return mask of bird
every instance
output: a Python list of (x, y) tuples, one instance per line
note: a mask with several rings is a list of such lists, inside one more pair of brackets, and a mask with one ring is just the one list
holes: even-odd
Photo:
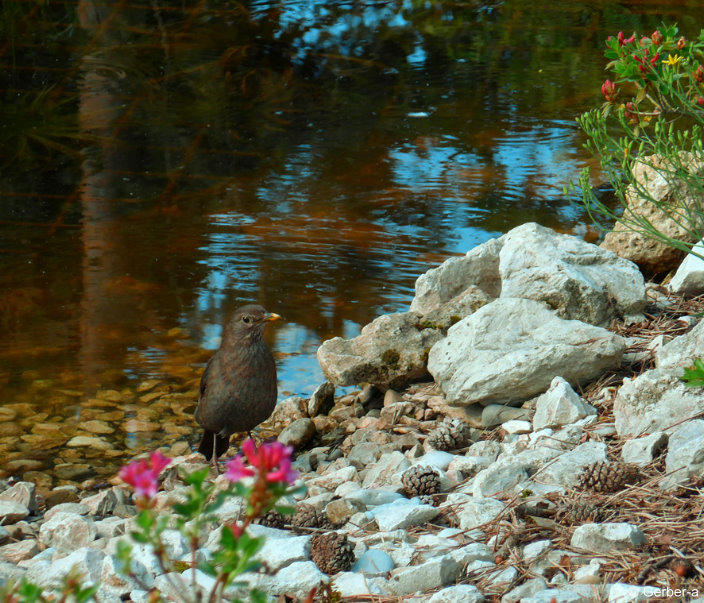
[(276, 366), (273, 355), (263, 339), (263, 334), (268, 324), (281, 318), (278, 314), (268, 312), (260, 305), (252, 304), (237, 308), (225, 326), (220, 346), (207, 363), (201, 379), (198, 403), (195, 412), (195, 420), (204, 430), (198, 451), (211, 461), (218, 474), (217, 459), (229, 449), (230, 438), (233, 433), (248, 432), (251, 438), (251, 430), (270, 416), (276, 404), (278, 392)]

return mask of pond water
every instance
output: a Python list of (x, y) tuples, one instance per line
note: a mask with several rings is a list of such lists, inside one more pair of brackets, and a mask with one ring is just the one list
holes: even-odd
[(217, 346), (221, 323), (235, 306), (256, 300), (286, 319), (268, 334), (278, 359), (280, 396), (310, 393), (322, 379), (314, 354), (320, 342), (335, 335), (352, 336), (377, 315), (407, 308), (416, 276), (445, 259), (528, 220), (586, 236), (595, 236), (581, 212), (566, 199), (562, 189), (590, 161), (573, 118), (601, 101), (599, 87), (604, 78), (603, 40), (621, 30), (649, 33), (664, 19), (678, 22), (686, 36), (698, 33), (704, 14), (701, 2), (529, 0), (436, 2), (208, 1), (25, 0), (3, 4), (0, 16), (2, 115), (0, 126), (0, 459), (6, 473), (40, 472), (53, 483), (109, 474), (126, 456), (182, 438), (197, 438), (192, 416), (198, 379), (207, 358)]

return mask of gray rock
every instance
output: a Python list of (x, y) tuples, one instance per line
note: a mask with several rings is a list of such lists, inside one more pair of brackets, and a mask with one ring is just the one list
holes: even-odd
[(611, 603), (637, 603), (649, 601), (653, 599), (662, 597), (661, 591), (664, 590), (653, 586), (643, 586), (631, 585), (623, 583), (615, 583), (610, 585), (608, 602)]
[(585, 467), (594, 463), (606, 461), (606, 445), (602, 442), (588, 441), (567, 452), (560, 455), (552, 462), (544, 466), (533, 476), (533, 480), (541, 484), (555, 485), (565, 487), (571, 487), (576, 486), (581, 470)]
[(30, 512), (26, 506), (14, 501), (8, 500), (0, 500), (0, 524), (9, 525), (14, 524), (29, 516)]
[(441, 471), (445, 471), (453, 460), (464, 457), (439, 450), (431, 450), (413, 461), (413, 465), (422, 465), (431, 466), (440, 470)]
[(594, 553), (606, 553), (616, 550), (624, 550), (633, 549), (645, 544), (646, 538), (642, 531), (636, 525), (625, 523), (587, 523), (576, 528), (570, 542), (572, 547), (585, 550)]
[(66, 513), (82, 515), (88, 515), (90, 511), (89, 507), (83, 503), (69, 502), (61, 503), (52, 507), (45, 512), (44, 519), (48, 520), (61, 513)]
[[(704, 260), (692, 254), (688, 254), (678, 268), (675, 274), (669, 284), (669, 289), (674, 293), (692, 296), (698, 295), (704, 292)], [(700, 241), (693, 247), (692, 251), (704, 256), (704, 242)]]
[(516, 587), (501, 597), (501, 603), (517, 603), (528, 598), (541, 591), (547, 589), (547, 582), (542, 578), (533, 578)]
[(663, 369), (678, 369), (677, 374), (681, 376), (683, 367), (692, 365), (695, 359), (700, 358), (704, 355), (704, 321), (700, 321), (697, 325), (692, 328), (689, 332), (674, 338), (656, 351), (655, 358), (657, 367)]
[(270, 571), (275, 572), (296, 562), (309, 560), (311, 547), (311, 536), (305, 535), (282, 539), (267, 539), (262, 548), (255, 557), (255, 559), (264, 563)]
[(466, 584), (461, 584), (445, 588), (437, 592), (430, 598), (429, 603), (483, 603), (484, 597), (480, 590), (475, 586)]
[(352, 572), (357, 572), (369, 575), (382, 575), (394, 569), (395, 565), (393, 560), (390, 555), (380, 549), (370, 548), (361, 555), (354, 564), (351, 569)]
[(312, 589), (319, 588), (323, 584), (328, 583), (329, 578), (318, 569), (314, 562), (310, 561), (299, 561), (292, 564), (279, 570), (266, 590), (272, 594), (277, 595), (287, 594), (302, 600), (306, 598)]
[(624, 443), (621, 454), (623, 461), (641, 466), (649, 464), (661, 451), (667, 447), (668, 441), (668, 435), (660, 431), (658, 431), (646, 436), (639, 438), (628, 440)]
[(362, 484), (363, 488), (367, 488), (387, 485), (392, 483), (393, 478), (396, 474), (401, 473), (410, 466), (410, 461), (406, 458), (404, 454), (398, 451), (383, 454), (377, 462), (371, 467), (367, 471)]
[(370, 579), (361, 574), (352, 572), (340, 572), (333, 577), (331, 585), (334, 591), (339, 592), (343, 600), (363, 596), (368, 596), (379, 595), (384, 596), (390, 593), (378, 583), (382, 581)]
[(422, 318), (423, 324), (429, 327), (438, 328), (445, 330), (463, 318), (471, 314), (494, 299), (494, 297), (488, 295), (478, 287), (471, 285), (466, 290), (451, 299), (438, 308), (424, 314)]
[(637, 436), (658, 431), (671, 433), (675, 425), (704, 411), (704, 390), (700, 388), (689, 388), (680, 379), (681, 369), (657, 368), (645, 372), (632, 379), (626, 378), (614, 401), (614, 414), (617, 433), (621, 436)]
[(420, 316), (413, 312), (381, 316), (363, 328), (359, 337), (349, 340), (338, 337), (326, 341), (318, 348), (317, 357), (322, 370), (328, 380), (338, 385), (354, 385), (365, 382), (374, 384), (384, 389), (400, 387), (409, 382), (427, 376), (427, 358), (429, 349), (444, 336), (442, 331), (434, 328), (424, 328)]
[(377, 506), (394, 502), (395, 501), (404, 498), (402, 494), (393, 491), (378, 489), (370, 489), (362, 488), (353, 491), (344, 496), (345, 498), (351, 501), (367, 507)]
[(309, 418), (302, 418), (294, 421), (282, 430), (278, 437), (278, 441), (287, 446), (291, 446), (295, 449), (299, 448), (309, 441), (315, 435), (316, 431), (314, 422)]
[(511, 420), (531, 420), (533, 415), (533, 410), (497, 404), (489, 404), (482, 409), (481, 422), (483, 427), (488, 428), (500, 425)]
[(669, 439), (666, 460), (666, 474), (660, 484), (662, 489), (669, 489), (685, 481), (691, 476), (699, 476), (704, 475), (704, 420), (699, 419), (685, 422), (675, 428)]
[(325, 513), (332, 524), (337, 526), (345, 523), (354, 515), (360, 511), (365, 510), (365, 506), (347, 499), (341, 498), (343, 499), (334, 499), (327, 504), (325, 508)]
[(469, 251), (465, 257), (450, 258), (438, 267), (430, 270), (416, 279), (415, 295), (410, 307), (412, 311), (424, 314), (439, 310), (446, 304), (469, 289), (474, 288), (477, 293), (482, 293), (492, 298), (498, 297), (501, 291), (499, 272), (499, 254), (502, 244), (500, 239), (491, 239)]
[(499, 299), (489, 304), (450, 328), (446, 338), (432, 347), (427, 366), (450, 404), (461, 405), (498, 402), (521, 402), (545, 391), (556, 375), (561, 375), (571, 383), (579, 383), (598, 376), (605, 370), (618, 365), (625, 349), (625, 342), (622, 338), (604, 329), (576, 321), (561, 320), (543, 303), (522, 299)]
[(571, 585), (563, 588), (548, 589), (537, 592), (531, 596), (521, 599), (521, 603), (582, 603), (600, 600), (597, 594), (591, 586), (583, 585)]
[(22, 579), (26, 572), (25, 568), (20, 567), (13, 563), (4, 562), (0, 562), (0, 583), (9, 581), (18, 582)]
[(309, 488), (319, 487), (329, 491), (333, 491), (342, 484), (357, 480), (357, 469), (353, 466), (347, 466), (324, 474), (318, 477), (313, 478), (307, 481), (306, 484)]
[(479, 560), (484, 561), (493, 561), (495, 554), (489, 546), (481, 542), (475, 542), (450, 551), (452, 558), (461, 565), (464, 566), (471, 562)]
[(555, 377), (547, 391), (536, 399), (536, 407), (533, 425), (534, 430), (571, 424), (587, 416), (597, 414), (596, 408), (584, 402), (567, 381), (560, 377)]
[(309, 400), (307, 409), (309, 417), (314, 417), (320, 414), (327, 414), (334, 404), (335, 385), (333, 383), (326, 381), (317, 388)]
[(497, 462), (477, 474), (472, 483), (472, 491), (474, 496), (479, 498), (493, 495), (508, 490), (512, 490), (516, 485), (528, 480), (529, 476), (525, 469), (523, 464), (510, 462), (504, 463)]
[(505, 504), (493, 498), (478, 498), (458, 493), (453, 493), (448, 495), (446, 502), (442, 507), (449, 507), (456, 514), (460, 529), (467, 530), (476, 528), (495, 519), (505, 509)]
[(439, 513), (441, 509), (428, 505), (419, 503), (417, 499), (410, 500), (406, 499), (400, 499), (397, 501), (375, 507), (370, 511), (377, 523), (381, 531), (388, 531), (405, 528), (416, 525), (421, 525), (435, 518)]
[(454, 582), (461, 573), (461, 566), (449, 555), (442, 555), (422, 564), (400, 569), (394, 570), (389, 581), (389, 585), (392, 593), (398, 596), (409, 595), (416, 592), (425, 592)]
[(58, 513), (42, 524), (39, 533), (39, 540), (43, 545), (53, 547), (60, 553), (67, 553), (88, 546), (97, 536), (97, 530), (93, 522), (80, 515), (73, 513)]
[(37, 543), (34, 539), (27, 539), (0, 546), (0, 557), (3, 561), (15, 563), (34, 557), (39, 551)]
[(12, 501), (24, 506), (33, 514), (37, 513), (36, 485), (31, 482), (17, 482), (9, 488), (1, 493), (0, 494), (0, 500), (5, 501)]
[(548, 303), (561, 318), (574, 319), (592, 324), (606, 326), (619, 314), (629, 316), (639, 315), (645, 307), (646, 301), (644, 279), (636, 265), (575, 236), (560, 234), (532, 222), (513, 229), (501, 238), (503, 244), (500, 254), (501, 298), (524, 298)]
[(69, 556), (53, 561), (45, 566), (44, 563), (37, 563), (29, 568), (26, 575), (28, 581), (32, 582), (43, 588), (50, 588), (60, 586), (64, 577), (74, 569), (83, 575), (83, 585), (96, 585), (100, 583), (101, 570), (105, 554), (101, 551), (86, 547), (75, 549)]

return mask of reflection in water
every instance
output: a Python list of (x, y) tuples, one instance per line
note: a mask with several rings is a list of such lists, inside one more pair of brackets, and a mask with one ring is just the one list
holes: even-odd
[[(577, 3), (561, 0), (540, 7), (530, 0), (476, 1), (436, 4), (406, 0), (394, 2), (122, 2), (51, 0), (47, 3), (7, 2), (0, 16), (3, 114), (0, 180), (0, 397), (0, 451), (12, 473), (57, 466), (56, 479), (78, 479), (115, 468), (109, 463), (75, 468), (92, 458), (107, 459), (190, 435), (196, 385), (205, 360), (218, 343), (221, 323), (236, 305), (254, 300), (283, 315), (287, 323), (269, 333), (279, 361), (280, 395), (310, 392), (322, 379), (314, 354), (319, 341), (335, 335), (352, 336), (376, 315), (407, 308), (416, 276), (436, 263), (528, 220), (584, 234), (582, 215), (563, 198), (562, 188), (587, 161), (573, 117), (599, 100), (603, 38), (619, 29), (652, 31), (665, 15), (690, 34), (704, 15), (699, 3)], [(76, 434), (99, 438), (109, 449), (76, 446)]]

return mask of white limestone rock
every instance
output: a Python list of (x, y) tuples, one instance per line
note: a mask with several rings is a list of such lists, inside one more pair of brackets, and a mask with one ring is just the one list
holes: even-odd
[(101, 571), (105, 555), (102, 551), (82, 546), (65, 557), (53, 561), (45, 566), (43, 563), (38, 563), (28, 568), (26, 576), (28, 580), (43, 588), (50, 588), (60, 586), (64, 577), (74, 569), (83, 575), (85, 585), (96, 585), (100, 582)]
[(464, 530), (476, 528), (486, 523), (491, 521), (504, 510), (505, 504), (493, 498), (478, 498), (459, 493), (453, 493), (448, 495), (446, 502), (442, 507), (446, 506), (452, 508), (457, 516), (459, 527)]
[[(704, 292), (704, 260), (692, 254), (688, 254), (682, 262), (671, 280), (669, 284), (669, 288), (673, 293), (691, 296), (699, 295)], [(700, 241), (693, 247), (692, 251), (704, 257), (704, 241)]]
[(446, 585), (455, 581), (461, 573), (461, 566), (449, 555), (442, 555), (419, 565), (394, 570), (389, 580), (389, 588), (394, 595), (401, 596), (409, 595), (416, 592), (425, 592)]
[(476, 586), (467, 584), (461, 584), (445, 588), (437, 592), (429, 599), (429, 603), (481, 603), (485, 600), (483, 594)]
[(619, 365), (626, 344), (622, 338), (604, 329), (577, 321), (561, 319), (543, 303), (531, 300), (503, 298), (492, 302), (450, 328), (447, 337), (431, 348), (427, 367), (442, 391), (448, 403), (459, 406), (477, 403), (519, 403), (545, 391), (556, 375), (561, 375), (570, 383), (580, 383), (598, 376), (605, 370)]
[(385, 596), (389, 594), (388, 590), (382, 587), (379, 583), (383, 584), (387, 581), (376, 580), (359, 573), (349, 572), (340, 572), (333, 577), (331, 586), (335, 591), (339, 592), (343, 599), (364, 596), (378, 595)]
[(574, 487), (577, 483), (579, 475), (584, 468), (597, 462), (606, 461), (606, 443), (600, 442), (588, 441), (567, 452), (560, 455), (552, 462), (545, 465), (533, 476), (533, 480), (538, 483), (566, 487)]
[(626, 463), (630, 463), (641, 466), (649, 464), (663, 449), (667, 447), (669, 436), (665, 433), (661, 431), (657, 431), (649, 435), (634, 439), (628, 440), (624, 443), (621, 454), (622, 460)]
[(97, 530), (93, 522), (85, 517), (74, 513), (57, 513), (42, 525), (39, 532), (39, 540), (43, 545), (56, 548), (57, 552), (65, 554), (80, 548), (89, 546), (97, 538)]
[(377, 523), (381, 531), (388, 531), (406, 528), (415, 525), (421, 525), (435, 518), (439, 514), (440, 509), (430, 505), (422, 504), (416, 499), (409, 500), (404, 498), (387, 504), (375, 507), (370, 511)]
[(632, 524), (624, 523), (587, 523), (576, 528), (571, 539), (571, 547), (582, 549), (594, 553), (607, 553), (611, 551), (633, 549), (645, 544), (646, 538), (641, 529)]
[(508, 462), (502, 463), (496, 462), (477, 474), (472, 483), (472, 491), (474, 496), (479, 498), (486, 497), (508, 490), (512, 490), (517, 485), (528, 480), (529, 476), (522, 463)]
[(699, 419), (686, 422), (676, 427), (669, 439), (666, 460), (666, 474), (660, 484), (662, 489), (670, 489), (686, 481), (689, 477), (704, 475), (704, 420)]
[(536, 409), (533, 421), (533, 429), (537, 431), (549, 427), (556, 427), (571, 424), (587, 416), (597, 414), (596, 408), (583, 401), (566, 380), (559, 376), (554, 378), (547, 391), (536, 399)]

